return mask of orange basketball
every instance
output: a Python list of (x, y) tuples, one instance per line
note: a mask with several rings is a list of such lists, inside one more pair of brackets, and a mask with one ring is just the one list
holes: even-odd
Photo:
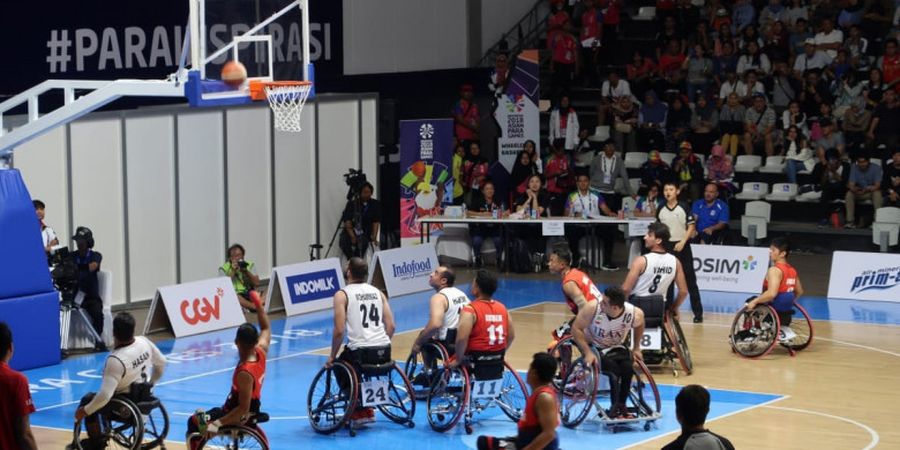
[(247, 78), (247, 72), (245, 66), (241, 63), (235, 60), (231, 60), (225, 63), (221, 71), (221, 80), (231, 87), (236, 88), (240, 87), (244, 83)]

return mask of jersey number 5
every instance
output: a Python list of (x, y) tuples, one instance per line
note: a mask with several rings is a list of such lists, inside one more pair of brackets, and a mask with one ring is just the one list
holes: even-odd
[(369, 328), (370, 321), (374, 326), (378, 327), (380, 323), (379, 310), (375, 304), (368, 305), (368, 309), (366, 304), (360, 304), (360, 308), (362, 319), (362, 324), (363, 328)]

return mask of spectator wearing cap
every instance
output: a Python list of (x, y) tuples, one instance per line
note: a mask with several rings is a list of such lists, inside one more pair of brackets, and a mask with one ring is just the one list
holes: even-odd
[(675, 398), (677, 419), (681, 426), (681, 433), (676, 440), (666, 445), (662, 450), (685, 450), (692, 449), (715, 450), (734, 450), (732, 443), (726, 438), (711, 432), (703, 427), (710, 408), (710, 393), (700, 385), (688, 385), (681, 389)]
[(839, 155), (843, 159), (845, 152), (845, 142), (842, 133), (836, 130), (836, 124), (829, 118), (823, 118), (819, 120), (819, 124), (822, 134), (815, 142), (817, 156), (820, 160), (824, 160), (824, 154), (827, 149), (833, 149), (837, 150)]
[(616, 144), (611, 140), (607, 140), (604, 146), (603, 151), (594, 158), (591, 164), (590, 179), (591, 187), (597, 190), (602, 194), (610, 208), (614, 211), (621, 209), (621, 195), (615, 192), (616, 180), (621, 179), (628, 195), (633, 197), (637, 194), (632, 191), (632, 187), (628, 181), (628, 174), (623, 159), (616, 152)]
[(837, 52), (843, 44), (844, 36), (842, 30), (834, 28), (834, 22), (832, 18), (826, 17), (821, 20), (820, 31), (815, 35), (814, 39), (817, 50), (824, 51), (828, 58), (834, 60), (837, 56)]
[(893, 90), (889, 90), (884, 92), (883, 98), (880, 104), (874, 110), (868, 133), (868, 137), (871, 141), (871, 146), (874, 151), (881, 152), (877, 156), (882, 159), (887, 159), (887, 155), (900, 146), (900, 104), (897, 92)]
[(744, 121), (745, 127), (743, 141), (744, 150), (746, 154), (750, 155), (754, 154), (754, 149), (759, 146), (762, 145), (767, 156), (772, 156), (775, 152), (775, 138), (774, 134), (776, 117), (774, 110), (767, 105), (766, 99), (764, 94), (756, 94), (753, 99), (753, 106), (747, 110)]
[(807, 38), (804, 42), (804, 53), (798, 55), (795, 60), (793, 68), (795, 77), (799, 79), (803, 79), (807, 72), (811, 70), (822, 70), (830, 64), (831, 60), (825, 52), (817, 49), (815, 38)]
[(641, 187), (648, 188), (654, 184), (662, 185), (664, 183), (673, 179), (673, 174), (669, 165), (661, 159), (659, 150), (651, 150), (648, 156), (648, 160), (643, 163), (640, 169)]
[(36, 411), (30, 394), (28, 379), (21, 373), (10, 368), (9, 363), (14, 353), (13, 338), (10, 327), (4, 322), (0, 322), (0, 400), (0, 443), (0, 449), (7, 450), (34, 450), (38, 449), (30, 424), (29, 415)]
[(692, 145), (686, 141), (682, 141), (679, 147), (679, 154), (673, 159), (672, 166), (682, 193), (687, 193), (689, 202), (699, 198), (701, 190), (704, 184), (704, 169), (702, 163), (699, 159), (693, 152)]
[(454, 119), (454, 127), (455, 135), (459, 142), (463, 144), (465, 148), (468, 148), (470, 143), (479, 140), (479, 128), (480, 114), (478, 106), (474, 101), (474, 94), (472, 84), (465, 84), (460, 87), (459, 91), (460, 99), (454, 106), (452, 112)]
[(855, 164), (851, 167), (849, 179), (847, 185), (848, 191), (845, 196), (846, 220), (845, 226), (848, 228), (862, 227), (862, 223), (856, 223), (855, 206), (857, 201), (871, 200), (875, 210), (882, 207), (883, 198), (881, 188), (881, 184), (883, 176), (881, 166), (872, 164), (869, 159), (869, 155), (864, 152), (857, 154)]
[(565, 152), (572, 152), (577, 144), (579, 129), (579, 121), (578, 116), (575, 110), (571, 105), (569, 96), (564, 94), (560, 98), (556, 108), (551, 111), (549, 122), (549, 141), (554, 144), (557, 139), (562, 139)]

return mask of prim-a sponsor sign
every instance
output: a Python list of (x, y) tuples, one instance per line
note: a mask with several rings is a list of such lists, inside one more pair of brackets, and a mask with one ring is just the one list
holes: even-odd
[(900, 302), (900, 254), (836, 251), (833, 255), (829, 284), (828, 297), (835, 298)]

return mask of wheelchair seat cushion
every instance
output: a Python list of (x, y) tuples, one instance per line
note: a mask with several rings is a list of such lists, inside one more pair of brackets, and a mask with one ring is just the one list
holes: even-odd
[(141, 413), (145, 415), (149, 415), (152, 410), (157, 408), (161, 405), (161, 401), (157, 398), (153, 398), (147, 401), (137, 402), (136, 405)]
[(661, 328), (665, 311), (666, 303), (663, 296), (652, 296), (642, 297), (632, 296), (629, 300), (633, 305), (640, 308), (644, 314), (644, 322), (645, 328)]
[(391, 346), (383, 346), (381, 347), (367, 347), (359, 348), (353, 351), (352, 358), (353, 364), (363, 373), (369, 375), (382, 375), (387, 373), (394, 367), (394, 362), (391, 356)]
[(505, 351), (498, 352), (473, 352), (466, 355), (472, 369), (472, 373), (476, 380), (493, 380), (502, 378), (504, 367), (504, 360)]

